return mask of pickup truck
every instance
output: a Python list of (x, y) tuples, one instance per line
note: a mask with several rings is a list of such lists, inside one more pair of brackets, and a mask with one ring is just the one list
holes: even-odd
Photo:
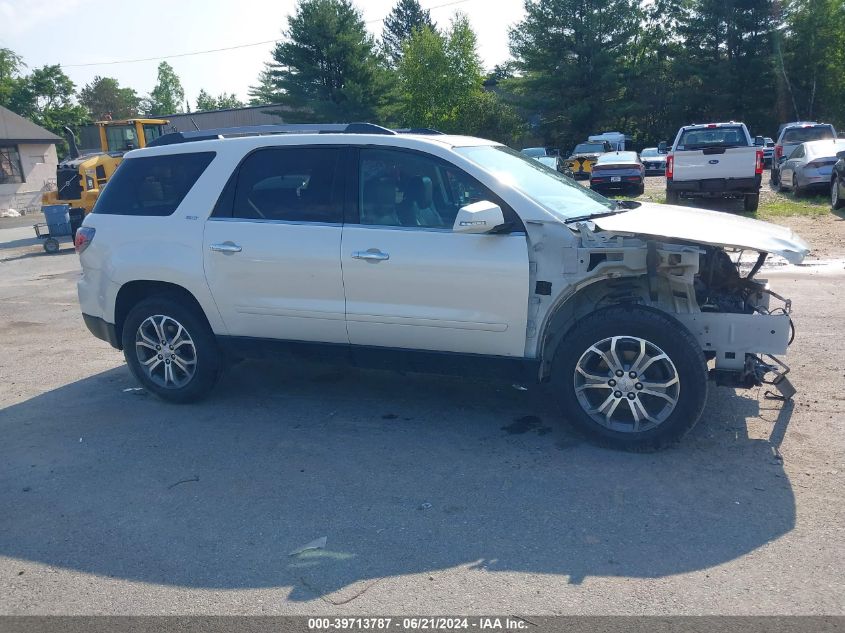
[(666, 172), (667, 184), (666, 203), (677, 204), (681, 197), (743, 198), (745, 211), (757, 211), (763, 168), (763, 137), (752, 138), (743, 123), (729, 122), (685, 126), (680, 129), (668, 154)]

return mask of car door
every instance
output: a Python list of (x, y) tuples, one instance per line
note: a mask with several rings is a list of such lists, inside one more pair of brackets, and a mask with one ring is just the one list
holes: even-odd
[(794, 174), (797, 164), (800, 162), (804, 155), (804, 146), (803, 144), (796, 147), (785, 162), (781, 171), (783, 184), (790, 187), (794, 186)]
[(298, 147), (276, 147), (255, 150), (245, 158), (225, 189), (212, 216), (206, 223), (204, 234), (204, 261), (207, 281), (230, 335), (304, 341), (348, 343), (345, 324), (343, 283), (339, 261), (343, 210), (343, 164), (346, 153), (342, 148), (320, 146)]
[[(343, 228), (341, 255), (346, 299), (346, 320), (350, 343), (360, 345), (508, 356), (523, 356), (527, 321), (529, 274), (527, 240), (519, 218), (491, 192), (458, 167), (427, 154), (395, 149), (361, 148), (351, 214)], [(499, 234), (459, 234), (451, 231), (459, 207), (484, 199), (501, 205), (514, 230)]]

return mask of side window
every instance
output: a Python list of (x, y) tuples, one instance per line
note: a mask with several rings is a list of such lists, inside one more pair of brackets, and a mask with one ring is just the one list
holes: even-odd
[(308, 148), (266, 148), (252, 153), (242, 163), (238, 174), (234, 197), (233, 214), (236, 218), (267, 220), (342, 223), (341, 175), (339, 168), (341, 149), (313, 147)]
[(804, 147), (803, 145), (799, 145), (792, 153), (789, 158), (792, 159), (802, 158), (804, 155)]
[(499, 202), (498, 198), (473, 178), (458, 168), (442, 160), (414, 153), (394, 150), (362, 149), (360, 155), (360, 171), (359, 196), (360, 222), (364, 225), (375, 225), (449, 229), (453, 226), (458, 210), (465, 205), (482, 200)]
[(214, 151), (200, 153), (186, 153), (125, 159), (119, 166), (103, 190), (94, 207), (93, 212), (103, 214), (150, 216), (168, 216), (173, 213), (215, 156)]

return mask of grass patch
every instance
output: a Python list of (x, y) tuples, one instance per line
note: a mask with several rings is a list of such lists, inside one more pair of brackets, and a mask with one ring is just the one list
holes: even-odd
[(774, 199), (762, 200), (756, 216), (764, 219), (777, 217), (798, 216), (813, 217), (817, 216), (828, 215), (831, 211), (829, 198), (822, 196), (796, 198), (779, 193)]

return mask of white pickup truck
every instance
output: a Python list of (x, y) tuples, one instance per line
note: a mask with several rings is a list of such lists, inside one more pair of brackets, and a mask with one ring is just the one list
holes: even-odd
[(667, 186), (666, 203), (676, 205), (681, 197), (743, 198), (745, 211), (757, 211), (763, 168), (763, 137), (752, 138), (743, 123), (729, 122), (690, 125), (680, 128), (668, 155), (666, 170)]

